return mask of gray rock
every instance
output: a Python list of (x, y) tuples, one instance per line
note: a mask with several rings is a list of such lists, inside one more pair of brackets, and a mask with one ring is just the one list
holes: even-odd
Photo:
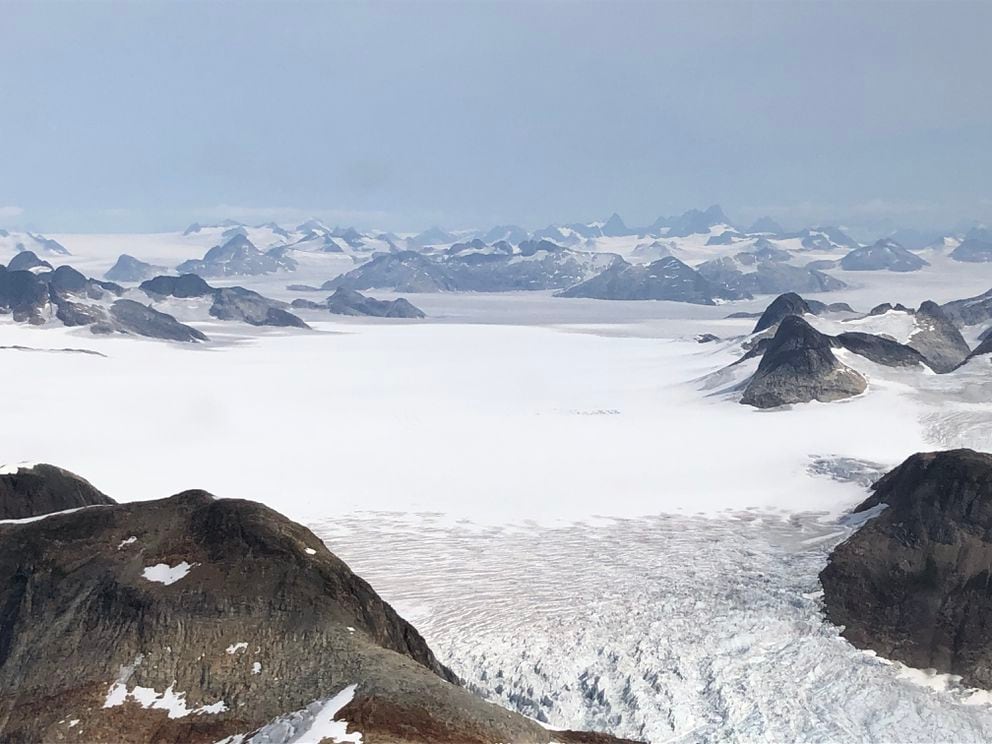
[(838, 345), (871, 361), (885, 366), (896, 367), (912, 367), (922, 364), (929, 364), (924, 356), (915, 349), (897, 342), (887, 337), (858, 332), (846, 332), (834, 337)]
[(987, 262), (992, 261), (992, 239), (988, 240), (984, 239), (971, 238), (965, 240), (959, 245), (949, 254), (954, 260), (964, 262)]
[(799, 295), (793, 292), (788, 292), (781, 295), (771, 302), (759, 318), (752, 332), (758, 333), (777, 325), (781, 320), (790, 315), (795, 315), (799, 316), (813, 312), (809, 304)]
[(426, 317), (424, 313), (406, 300), (402, 298), (390, 301), (383, 301), (368, 297), (354, 290), (339, 288), (326, 301), (326, 306), (330, 313), (355, 316), (369, 316), (389, 318), (422, 318)]
[(28, 250), (24, 250), (12, 257), (7, 266), (7, 271), (29, 271), (36, 268), (46, 268), (53, 271), (53, 265), (39, 258), (33, 251)]
[(841, 259), (840, 264), (841, 268), (848, 271), (871, 271), (884, 270), (900, 272), (916, 271), (930, 264), (890, 238), (884, 238), (869, 246), (856, 248)]
[(45, 322), (41, 312), (48, 306), (50, 292), (47, 284), (29, 271), (11, 271), (3, 268), (0, 272), (0, 311), (9, 312), (15, 321), (39, 324)]
[(152, 265), (127, 254), (121, 254), (112, 268), (105, 273), (104, 278), (111, 281), (133, 283), (141, 282), (160, 274), (164, 274), (168, 270), (164, 267)]
[(777, 331), (762, 356), (757, 370), (745, 388), (741, 403), (761, 408), (770, 408), (789, 404), (809, 402), (815, 400), (823, 402), (839, 400), (857, 395), (865, 391), (867, 383), (862, 376), (837, 360), (832, 351), (831, 339), (815, 330), (798, 315), (788, 315), (780, 321)]
[(376, 255), (367, 263), (322, 285), (321, 290), (332, 290), (340, 287), (357, 290), (377, 288), (406, 292), (435, 292), (456, 290), (456, 286), (444, 265), (415, 251), (403, 251), (396, 253), (385, 253)]
[[(131, 300), (122, 299), (114, 302), (110, 308), (110, 315), (116, 330), (125, 333), (132, 333), (147, 337), (183, 342), (206, 341), (207, 337), (200, 331), (179, 322), (172, 316)], [(96, 332), (103, 332), (104, 328), (97, 328)]]
[(715, 298), (735, 298), (739, 296), (707, 279), (701, 274), (676, 258), (669, 256), (647, 265), (635, 265), (619, 260), (599, 275), (561, 292), (555, 296), (573, 298), (578, 297), (613, 300), (665, 300), (710, 305), (715, 304)]
[(965, 685), (992, 688), (992, 595), (988, 590), (992, 556), (992, 455), (966, 450), (914, 454), (875, 484), (873, 495), (854, 511), (861, 513), (888, 506), (835, 549), (820, 577), (824, 592), (824, 608), (829, 621), (842, 627), (842, 634), (857, 647), (872, 649), (882, 656), (918, 668), (930, 668), (962, 676)]
[(274, 256), (261, 251), (243, 234), (237, 233), (224, 243), (210, 248), (202, 259), (195, 259), (184, 262), (177, 267), (179, 274), (192, 273), (206, 277), (256, 275), (276, 272), (282, 270), (291, 271), (296, 268), (296, 261), (286, 256)]
[(959, 331), (936, 303), (929, 301), (923, 303), (915, 313), (917, 330), (906, 344), (922, 354), (928, 364), (935, 372), (942, 373), (950, 372), (966, 360), (971, 350)]
[(947, 317), (958, 326), (967, 326), (985, 323), (992, 319), (992, 288), (990, 290), (978, 296), (953, 301), (943, 304), (942, 309)]
[(139, 285), (139, 289), (150, 295), (162, 297), (192, 298), (212, 295), (216, 290), (197, 274), (189, 273), (178, 276), (158, 276), (143, 282)]
[(303, 320), (284, 309), (287, 304), (267, 298), (256, 292), (240, 287), (227, 287), (214, 290), (214, 303), (209, 310), (210, 315), (221, 320), (232, 320), (245, 322), (254, 326), (265, 326), (310, 328)]

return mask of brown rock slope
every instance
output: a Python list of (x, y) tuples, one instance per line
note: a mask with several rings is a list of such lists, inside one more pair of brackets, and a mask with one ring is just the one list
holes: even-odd
[(111, 504), (115, 502), (79, 476), (51, 465), (38, 464), (6, 468), (6, 472), (0, 473), (0, 520), (21, 519), (49, 513), (98, 504)]
[[(361, 732), (365, 742), (548, 742), (552, 735), (530, 719), (483, 701), (458, 685), (455, 676), (436, 659), (420, 635), (309, 531), (256, 502), (216, 499), (202, 491), (190, 491), (158, 501), (98, 506), (18, 524), (0, 524), (0, 741), (215, 742), (230, 736), (255, 734), (258, 742), (297, 741), (321, 717), (342, 720), (338, 734)], [(557, 741), (597, 741), (586, 734), (554, 733)], [(324, 704), (354, 685), (343, 707)]]
[(821, 575), (827, 618), (844, 627), (843, 635), (855, 645), (918, 668), (930, 668), (961, 675), (968, 684), (992, 688), (992, 465), (992, 455), (966, 450), (915, 454), (874, 484), (874, 494), (855, 511), (863, 511), (885, 503), (888, 507), (835, 549)]

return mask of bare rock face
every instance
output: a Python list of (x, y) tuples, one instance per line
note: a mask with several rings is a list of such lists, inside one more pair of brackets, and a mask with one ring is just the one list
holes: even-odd
[(874, 484), (874, 494), (854, 511), (861, 512), (886, 504), (887, 508), (835, 549), (820, 577), (824, 591), (824, 603), (827, 619), (843, 628), (843, 635), (855, 645), (913, 666), (961, 675), (967, 684), (992, 688), (992, 577), (992, 455), (966, 450), (914, 454)]
[(758, 333), (777, 324), (787, 316), (792, 315), (799, 316), (813, 312), (809, 304), (799, 295), (793, 292), (789, 292), (781, 295), (771, 302), (759, 318), (753, 330), (754, 333)]
[(213, 303), (209, 310), (210, 315), (221, 320), (232, 320), (241, 321), (256, 326), (296, 327), (305, 329), (310, 328), (302, 319), (286, 310), (286, 303), (267, 298), (256, 292), (240, 287), (225, 287), (215, 290)]
[(770, 408), (788, 404), (809, 402), (815, 400), (825, 402), (852, 397), (865, 391), (868, 383), (860, 374), (840, 362), (832, 352), (833, 343), (829, 337), (817, 331), (798, 315), (787, 315), (780, 322), (775, 334), (761, 358), (758, 368), (745, 388), (741, 403), (761, 408)]
[[(158, 311), (153, 308), (131, 300), (122, 299), (115, 301), (109, 310), (115, 329), (125, 333), (132, 333), (147, 337), (184, 342), (206, 341), (207, 337), (201, 332), (176, 320), (173, 316)], [(97, 333), (103, 329), (95, 327)]]
[(964, 362), (972, 351), (958, 330), (939, 306), (930, 300), (921, 304), (915, 315), (917, 329), (906, 344), (922, 354), (935, 372), (944, 373), (951, 371)]
[(399, 298), (389, 301), (380, 300), (366, 296), (356, 291), (343, 288), (338, 288), (333, 294), (326, 299), (326, 307), (331, 313), (354, 316), (367, 316), (389, 318), (410, 318), (417, 319), (426, 317), (423, 312), (404, 298)]
[[(320, 711), (338, 699), (331, 712), (343, 731), (362, 732), (365, 742), (548, 742), (552, 735), (532, 720), (484, 701), (458, 685), (456, 677), (438, 661), (420, 635), (308, 530), (260, 504), (239, 500), (218, 500), (203, 491), (188, 491), (163, 500), (86, 508), (29, 522), (0, 524), (0, 740), (14, 743), (43, 741), (214, 742), (239, 734), (260, 742), (286, 741)], [(553, 735), (563, 741), (608, 741), (584, 734)]]
[(21, 519), (87, 506), (116, 503), (79, 476), (49, 464), (35, 464), (0, 468), (0, 520)]
[(168, 271), (165, 267), (153, 265), (127, 254), (121, 254), (113, 267), (104, 273), (104, 278), (111, 281), (134, 283), (144, 281)]

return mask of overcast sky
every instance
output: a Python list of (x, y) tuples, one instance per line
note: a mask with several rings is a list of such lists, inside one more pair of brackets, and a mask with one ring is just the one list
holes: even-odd
[(0, 225), (57, 230), (173, 229), (195, 219), (294, 220), (310, 214), (361, 227), (417, 230), (434, 223), (454, 228), (512, 222), (535, 228), (553, 222), (601, 219), (617, 210), (630, 225), (716, 202), (742, 223), (766, 212), (791, 226), (823, 221), (883, 229), (886, 225), (949, 226), (969, 218), (992, 222), (992, 63), (988, 47), (992, 2), (730, 2), (343, 3), (0, 2)]

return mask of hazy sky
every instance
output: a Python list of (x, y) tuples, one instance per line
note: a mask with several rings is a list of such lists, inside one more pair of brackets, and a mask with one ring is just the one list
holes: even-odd
[(992, 2), (732, 2), (326, 3), (0, 2), (0, 225), (56, 230), (162, 229), (214, 218), (295, 220), (309, 214), (359, 226), (417, 230), (434, 223), (457, 228), (513, 221), (532, 228), (555, 222), (603, 218), (616, 209), (631, 225), (717, 201), (740, 222), (767, 213), (790, 225), (826, 221), (865, 227), (951, 225), (966, 218), (992, 222), (992, 63), (988, 47)]

